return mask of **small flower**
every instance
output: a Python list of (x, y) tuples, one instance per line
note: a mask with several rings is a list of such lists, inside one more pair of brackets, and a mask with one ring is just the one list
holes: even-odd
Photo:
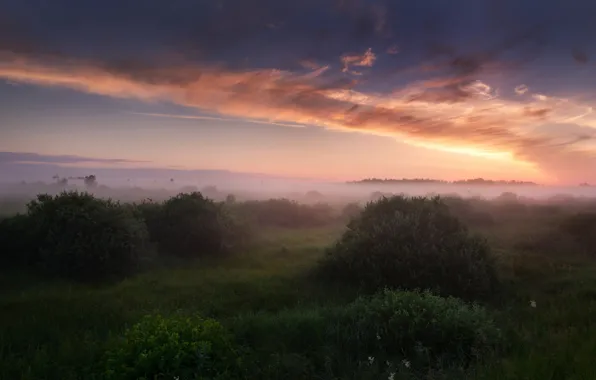
[(392, 363), (391, 362), (387, 360), (386, 362), (386, 366), (389, 367), (393, 366), (392, 365)]
[(402, 359), (402, 363), (406, 368), (410, 368), (411, 362), (405, 359), (403, 361)]
[(395, 373), (393, 372), (391, 372), (388, 377), (388, 380), (394, 380)]
[(536, 308), (536, 301), (532, 300), (530, 301), (530, 305), (532, 308)]
[(378, 332), (376, 335), (377, 340), (381, 340), (381, 337)]
[(373, 356), (369, 356), (368, 359), (370, 365), (372, 365), (374, 362), (375, 358)]

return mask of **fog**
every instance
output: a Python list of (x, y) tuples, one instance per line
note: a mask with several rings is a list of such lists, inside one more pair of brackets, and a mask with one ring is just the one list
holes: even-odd
[(181, 192), (202, 191), (206, 196), (222, 201), (227, 195), (232, 194), (239, 200), (278, 198), (285, 198), (308, 203), (339, 203), (355, 201), (366, 201), (381, 195), (400, 194), (412, 196), (439, 195), (459, 196), (464, 198), (477, 197), (489, 199), (495, 198), (504, 193), (513, 193), (520, 197), (545, 200), (554, 197), (596, 197), (596, 187), (590, 186), (560, 187), (533, 185), (476, 185), (441, 183), (356, 183), (272, 178), (225, 173), (200, 179), (152, 177), (130, 178), (131, 179), (97, 177), (96, 183), (91, 186), (86, 185), (83, 179), (68, 179), (66, 183), (56, 183), (59, 179), (43, 181), (35, 181), (7, 182), (0, 184), (0, 198), (31, 198), (40, 193), (55, 194), (65, 190), (87, 191), (101, 197), (108, 197), (125, 201), (131, 201), (145, 199), (162, 200)]

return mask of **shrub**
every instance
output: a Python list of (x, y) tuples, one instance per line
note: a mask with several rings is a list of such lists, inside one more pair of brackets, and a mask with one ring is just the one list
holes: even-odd
[(163, 210), (163, 205), (159, 203), (154, 202), (150, 200), (143, 200), (142, 202), (137, 204), (133, 204), (133, 209), (137, 216), (145, 222), (149, 235), (151, 241), (156, 242), (162, 228), (161, 221)]
[(105, 363), (105, 374), (102, 378), (108, 380), (147, 380), (162, 379), (166, 380), (183, 379), (238, 379), (241, 372), (241, 355), (230, 334), (215, 320), (192, 317), (175, 316), (168, 318), (158, 316), (147, 316), (127, 330), (122, 338), (116, 340), (106, 352)]
[(327, 255), (321, 264), (322, 275), (359, 284), (366, 289), (373, 290), (385, 287), (409, 289), (430, 289), (444, 295), (453, 295), (469, 299), (487, 296), (493, 292), (497, 283), (495, 266), (487, 244), (483, 239), (469, 234), (467, 228), (456, 218), (451, 215), (447, 206), (437, 197), (431, 199), (396, 196), (369, 203), (360, 216), (349, 223), (347, 230), (337, 243), (327, 251)]
[(127, 275), (136, 269), (139, 257), (146, 245), (148, 236), (144, 223), (136, 218), (130, 209), (110, 200), (99, 199), (87, 193), (65, 192), (55, 196), (40, 195), (27, 206), (35, 245), (38, 249), (41, 267), (49, 273), (81, 280), (94, 280)]
[(24, 267), (35, 264), (38, 260), (37, 253), (33, 238), (31, 220), (27, 215), (21, 214), (20, 214), (0, 220), (0, 245), (3, 255), (1, 259), (3, 265), (10, 267)]
[(236, 204), (236, 210), (247, 218), (252, 219), (254, 223), (264, 226), (283, 227), (297, 228), (306, 227), (315, 227), (324, 225), (330, 223), (333, 219), (333, 208), (326, 204), (322, 203), (311, 205), (307, 205), (286, 199), (271, 199), (264, 201), (249, 201)]
[(560, 231), (570, 236), (585, 253), (596, 254), (596, 213), (583, 212), (571, 216), (562, 221), (559, 227)]
[(199, 192), (187, 194), (182, 193), (164, 202), (160, 210), (149, 210), (149, 206), (144, 206), (153, 239), (158, 242), (160, 252), (183, 257), (196, 257), (227, 252), (245, 240), (247, 233), (225, 208), (224, 203), (217, 203), (205, 197)]
[(368, 364), (368, 358), (373, 357), (378, 374), (392, 372), (401, 365), (402, 360), (408, 360), (414, 370), (427, 368), (431, 366), (463, 366), (500, 346), (502, 336), (490, 314), (480, 306), (467, 304), (455, 298), (444, 298), (425, 292), (399, 292), (386, 290), (372, 297), (363, 297), (350, 304), (343, 306), (288, 310), (276, 314), (262, 313), (237, 317), (231, 325), (240, 343), (259, 348), (260, 373), (254, 378), (312, 378), (326, 371), (330, 378), (342, 378), (353, 375), (359, 361)]
[(338, 322), (333, 333), (341, 340), (340, 347), (350, 347), (356, 357), (367, 357), (376, 354), (391, 357), (400, 356), (421, 367), (439, 363), (462, 363), (479, 357), (495, 348), (501, 342), (501, 333), (489, 313), (479, 305), (469, 305), (453, 297), (445, 298), (434, 295), (429, 292), (402, 292), (385, 290), (379, 294), (369, 298), (361, 298), (341, 310), (336, 318)]
[(356, 202), (346, 204), (342, 209), (341, 214), (342, 219), (346, 220), (350, 220), (356, 217), (362, 212), (363, 208)]

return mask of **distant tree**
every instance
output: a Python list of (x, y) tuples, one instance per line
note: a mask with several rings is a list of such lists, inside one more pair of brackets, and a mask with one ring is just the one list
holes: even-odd
[(90, 176), (85, 176), (83, 180), (86, 187), (91, 188), (93, 188), (97, 186), (97, 182), (96, 177), (95, 175), (88, 175)]
[(233, 194), (228, 194), (226, 197), (225, 203), (232, 204), (236, 202), (236, 196)]

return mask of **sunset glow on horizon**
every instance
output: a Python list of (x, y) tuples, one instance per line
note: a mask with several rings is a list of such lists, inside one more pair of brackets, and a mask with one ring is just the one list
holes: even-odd
[[(59, 0), (42, 12), (29, 1), (11, 1), (0, 7), (0, 33), (0, 152), (35, 153), (52, 164), (121, 167), (177, 167), (185, 169), (215, 169), (321, 179), (350, 180), (369, 177), (458, 179), (477, 178), (533, 181), (548, 184), (596, 183), (596, 114), (594, 110), (596, 67), (589, 59), (595, 43), (591, 40), (596, 5), (586, 1), (576, 7), (564, 7), (556, 2), (528, 2), (523, 6), (512, 0), (500, 2), (498, 8), (461, 1), (448, 2), (425, 0), (427, 6), (378, 0), (305, 2), (279, 5), (267, 0), (246, 3), (234, 0), (206, 3), (189, 3), (178, 8), (151, 1), (129, 8), (119, 8), (114, 0), (84, 10), (67, 0)], [(50, 157), (65, 155), (98, 158), (95, 162), (61, 162)], [(551, 14), (557, 16), (546, 29), (542, 27)], [(533, 11), (540, 4), (542, 16)]]

